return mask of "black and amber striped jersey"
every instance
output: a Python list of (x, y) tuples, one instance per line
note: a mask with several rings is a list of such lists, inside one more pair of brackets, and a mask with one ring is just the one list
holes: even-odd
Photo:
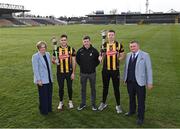
[(116, 40), (113, 44), (111, 44), (107, 42), (105, 42), (102, 48), (104, 49), (102, 55), (104, 56), (103, 65), (103, 69), (108, 70), (119, 70), (119, 59), (120, 53), (124, 52), (124, 49), (122, 44), (117, 42)]
[[(59, 58), (58, 57), (59, 61), (59, 65), (57, 65), (57, 73), (70, 73), (68, 72), (72, 71), (73, 67), (72, 69), (72, 57), (75, 57), (76, 55), (75, 49), (69, 46), (65, 47), (67, 48), (63, 48), (60, 46), (58, 47), (57, 48), (57, 55)], [(53, 53), (53, 56), (55, 56), (55, 50)]]

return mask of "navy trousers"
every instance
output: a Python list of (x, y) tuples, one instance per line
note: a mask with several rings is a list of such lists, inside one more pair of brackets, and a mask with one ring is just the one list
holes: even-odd
[(47, 83), (49, 84), (43, 84), (43, 86), (38, 86), (39, 100), (39, 109), (41, 114), (46, 115), (49, 113), (47, 112), (52, 112), (52, 89), (53, 91), (52, 83)]
[(127, 88), (129, 96), (129, 112), (131, 113), (135, 113), (136, 111), (136, 96), (137, 94), (138, 106), (138, 118), (142, 120), (144, 120), (145, 106), (145, 104), (146, 90), (145, 86), (140, 86), (136, 83), (138, 82), (128, 82), (127, 80)]

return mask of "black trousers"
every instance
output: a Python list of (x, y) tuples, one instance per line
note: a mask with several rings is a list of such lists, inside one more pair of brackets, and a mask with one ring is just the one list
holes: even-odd
[(107, 98), (109, 87), (109, 82), (111, 77), (112, 79), (114, 91), (114, 93), (116, 100), (117, 105), (120, 105), (120, 92), (119, 88), (120, 84), (120, 75), (119, 70), (114, 70), (116, 71), (110, 70), (103, 70), (102, 72), (103, 88), (103, 98), (102, 102), (105, 103)]
[(134, 82), (130, 82), (132, 81), (128, 82), (127, 80), (127, 88), (129, 96), (129, 112), (131, 113), (135, 113), (136, 111), (136, 96), (137, 94), (138, 108), (138, 118), (142, 120), (144, 120), (145, 104), (146, 90), (145, 86), (139, 86), (136, 81)]
[(72, 91), (73, 93), (72, 88), (72, 83), (71, 76), (72, 72), (68, 72), (70, 73), (57, 73), (57, 77), (59, 88), (59, 93), (60, 101), (63, 101), (64, 91), (64, 80), (66, 79), (67, 84), (68, 94), (69, 100), (72, 100)]
[(38, 86), (39, 100), (39, 109), (41, 114), (45, 114), (45, 115), (49, 113), (47, 112), (52, 112), (52, 89), (53, 91), (52, 83), (47, 83), (49, 84), (43, 84), (43, 86)]

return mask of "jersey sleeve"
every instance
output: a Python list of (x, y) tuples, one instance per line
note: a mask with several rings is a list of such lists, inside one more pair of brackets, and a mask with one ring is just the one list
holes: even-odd
[(74, 48), (72, 48), (72, 56), (75, 57), (76, 56), (76, 52)]
[(124, 47), (120, 42), (119, 44), (119, 53), (125, 52), (124, 51)]

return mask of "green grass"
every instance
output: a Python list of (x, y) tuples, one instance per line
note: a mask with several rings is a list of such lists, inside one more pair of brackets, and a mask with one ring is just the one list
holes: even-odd
[[(117, 40), (122, 41), (125, 47), (125, 51), (128, 52), (128, 42), (134, 39), (139, 41), (142, 50), (149, 52), (152, 60), (154, 83), (154, 89), (147, 92), (146, 107), (145, 122), (142, 127), (180, 127), (180, 87), (180, 39), (180, 25), (127, 25), (123, 26), (119, 25), (72, 25), (68, 26), (35, 27), (15, 28), (0, 28), (0, 127), (4, 127), (9, 128), (9, 127), (22, 128), (28, 127), (35, 128), (55, 128), (76, 127), (80, 127), (84, 128), (89, 127), (93, 128), (104, 127), (109, 128), (132, 127), (136, 127), (136, 116), (129, 118), (124, 117), (122, 114), (118, 115), (115, 111), (115, 98), (113, 92), (112, 83), (110, 86), (107, 102), (109, 105), (105, 111), (101, 112), (95, 112), (91, 111), (90, 102), (90, 92), (89, 83), (87, 90), (87, 105), (89, 105), (86, 110), (80, 112), (76, 110), (80, 102), (79, 66), (77, 67), (75, 80), (73, 83), (73, 100), (75, 105), (75, 109), (69, 111), (67, 108), (68, 97), (67, 96), (67, 89), (65, 86), (65, 110), (61, 112), (56, 111), (59, 99), (58, 94), (58, 87), (56, 79), (56, 70), (54, 65), (53, 67), (54, 82), (53, 97), (53, 113), (51, 113), (47, 116), (40, 115), (38, 109), (38, 97), (37, 88), (33, 83), (33, 76), (31, 62), (31, 57), (36, 51), (35, 44), (40, 40), (45, 40), (48, 44), (48, 51), (52, 52), (52, 48), (50, 40), (52, 35), (60, 36), (61, 34), (66, 33), (69, 37), (69, 44), (75, 48), (76, 50), (82, 46), (82, 40), (83, 35), (90, 35), (94, 46), (99, 49), (101, 42), (101, 38), (100, 31), (103, 29), (114, 29), (117, 33)], [(100, 103), (102, 95), (101, 65), (99, 65), (97, 69), (97, 106)], [(128, 111), (128, 99), (127, 90), (125, 86), (121, 83), (121, 102), (124, 112)], [(121, 76), (123, 69), (123, 62), (121, 68)]]

